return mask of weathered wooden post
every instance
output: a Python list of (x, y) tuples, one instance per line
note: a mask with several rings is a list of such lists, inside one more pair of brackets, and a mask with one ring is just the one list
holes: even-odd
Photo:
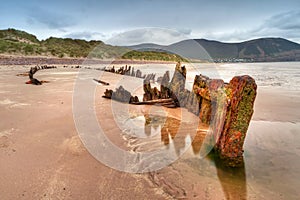
[(173, 98), (176, 105), (176, 106), (180, 107), (180, 102), (184, 97), (184, 93), (186, 77), (186, 70), (185, 66), (181, 66), (181, 64), (179, 61), (176, 65), (176, 66), (173, 77), (170, 83), (169, 87), (171, 94), (171, 98)]
[(244, 142), (251, 118), (254, 112), (253, 108), (256, 95), (257, 86), (254, 79), (247, 75), (242, 76), (237, 76), (232, 79), (229, 84), (225, 87), (228, 103), (223, 129), (218, 140), (217, 144), (215, 145), (215, 149), (223, 160), (227, 161), (228, 165), (233, 166), (237, 166), (241, 163), (243, 154), (243, 146)]
[[(254, 79), (249, 76), (237, 76), (232, 79), (229, 84), (224, 83), (224, 81), (219, 79), (209, 79), (208, 77), (201, 75), (197, 75), (194, 80), (193, 91), (189, 92), (185, 91), (178, 87), (172, 87), (171, 92), (175, 92), (175, 94), (181, 94), (183, 90), (185, 94), (188, 94), (185, 101), (185, 107), (191, 112), (199, 116), (201, 122), (210, 125), (208, 133), (211, 140), (209, 145), (211, 145), (210, 149), (214, 148), (222, 160), (226, 161), (226, 164), (233, 167), (238, 166), (242, 163), (243, 150), (243, 146), (247, 131), (253, 112), (254, 102), (256, 95), (257, 86)], [(177, 64), (175, 71), (181, 71)], [(173, 76), (172, 80), (176, 80)]]
[(161, 80), (161, 84), (160, 88), (161, 94), (161, 98), (165, 99), (169, 98), (169, 89), (168, 87), (170, 79), (169, 72), (170, 71), (166, 71)]
[(150, 78), (148, 75), (143, 81), (143, 88), (144, 90), (143, 101), (148, 101), (153, 99), (153, 91), (151, 87)]

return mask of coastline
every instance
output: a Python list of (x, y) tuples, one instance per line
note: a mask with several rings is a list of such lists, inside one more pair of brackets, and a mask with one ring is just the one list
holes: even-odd
[(0, 55), (0, 65), (81, 65), (85, 63), (88, 64), (173, 64), (177, 62), (175, 61), (166, 61), (144, 60), (138, 60), (116, 59), (110, 58), (112, 59), (100, 59), (78, 58), (74, 58), (70, 57), (66, 58), (51, 57), (45, 56), (28, 56), (8, 55)]

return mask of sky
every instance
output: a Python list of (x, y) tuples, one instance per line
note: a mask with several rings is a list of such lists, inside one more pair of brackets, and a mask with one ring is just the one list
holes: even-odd
[(66, 37), (90, 40), (101, 40), (107, 43), (115, 45), (130, 45), (142, 43), (155, 43), (165, 45), (180, 41), (184, 39), (198, 39), (203, 38), (211, 40), (216, 40), (224, 42), (238, 42), (263, 37), (282, 37), (300, 43), (300, 0), (254, 0), (250, 1), (242, 0), (129, 0), (112, 0), (108, 1), (96, 0), (53, 0), (49, 1), (39, 0), (15, 0), (5, 1), (1, 0), (0, 15), (0, 29), (13, 28), (26, 31), (35, 35), (41, 40), (51, 36), (56, 37)]

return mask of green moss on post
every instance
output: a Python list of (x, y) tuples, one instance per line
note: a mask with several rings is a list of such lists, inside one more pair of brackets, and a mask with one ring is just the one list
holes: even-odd
[(227, 109), (223, 130), (215, 147), (221, 158), (226, 161), (229, 165), (234, 166), (238, 166), (242, 159), (243, 153), (243, 146), (246, 135), (253, 112), (254, 102), (256, 95), (257, 86), (254, 79), (251, 77), (246, 75), (244, 76), (238, 76), (234, 77), (226, 87), (226, 92), (229, 103)]

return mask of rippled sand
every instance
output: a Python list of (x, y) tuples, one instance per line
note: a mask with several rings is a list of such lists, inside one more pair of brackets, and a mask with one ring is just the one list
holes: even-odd
[[(124, 83), (139, 96), (142, 91), (142, 81), (109, 73), (99, 74), (91, 70), (83, 71), (83, 76), (77, 77), (79, 69), (61, 68), (36, 72), (37, 79), (51, 81), (41, 86), (26, 85), (27, 77), (20, 77), (15, 75), (24, 72), (29, 68), (17, 66), (1, 66), (0, 85), (0, 114), (1, 118), (0, 129), (0, 189), (1, 199), (174, 199), (182, 198), (189, 199), (297, 199), (300, 194), (298, 190), (300, 183), (300, 115), (298, 111), (300, 104), (300, 92), (282, 87), (275, 90), (268, 86), (259, 87), (258, 94), (255, 105), (255, 112), (249, 128), (245, 144), (244, 167), (237, 169), (225, 168), (220, 161), (211, 156), (200, 159), (199, 153), (205, 134), (206, 127), (196, 123), (198, 118), (184, 110), (163, 108), (152, 106), (131, 106), (101, 98), (104, 90)], [(95, 98), (91, 107), (99, 124), (106, 134), (107, 139), (118, 148), (133, 154), (160, 150), (175, 160), (170, 160), (171, 164), (151, 173), (127, 173), (116, 170), (100, 162), (87, 151), (99, 147), (96, 142), (95, 147), (85, 148), (82, 141), (77, 133), (72, 110), (72, 98), (76, 77), (88, 84), (82, 88), (94, 86), (95, 90), (93, 94)], [(141, 157), (139, 161), (148, 166), (133, 166), (148, 169), (160, 166), (156, 157)], [(91, 81), (100, 75), (102, 80), (109, 82), (110, 86), (99, 85)], [(115, 160), (116, 156), (114, 151), (108, 151), (104, 161)], [(81, 98), (84, 103), (85, 96), (83, 89)], [(147, 71), (153, 71), (146, 65)], [(132, 166), (126, 162), (124, 166)], [(169, 66), (170, 71), (174, 66)], [(116, 163), (121, 161), (116, 159)]]

